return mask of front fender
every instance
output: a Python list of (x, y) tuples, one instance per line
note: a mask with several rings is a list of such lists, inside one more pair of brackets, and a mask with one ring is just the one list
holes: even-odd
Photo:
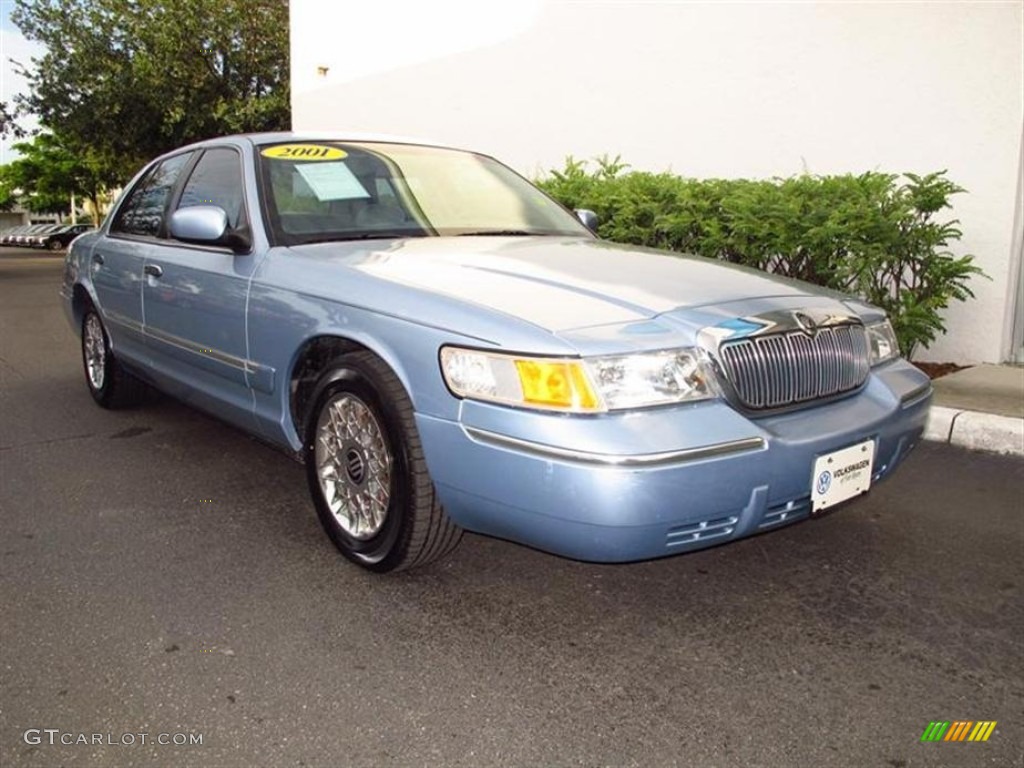
[(459, 401), (448, 392), (440, 372), (438, 352), (442, 344), (480, 342), (458, 334), (369, 310), (266, 286), (253, 286), (250, 293), (248, 323), (249, 357), (254, 375), (253, 390), (256, 417), (266, 438), (294, 450), (301, 449), (300, 425), (296, 424), (291, 412), (292, 383), (302, 352), (311, 341), (321, 338), (336, 338), (373, 352), (390, 367), (408, 394), (416, 411), (446, 418), (455, 418)]

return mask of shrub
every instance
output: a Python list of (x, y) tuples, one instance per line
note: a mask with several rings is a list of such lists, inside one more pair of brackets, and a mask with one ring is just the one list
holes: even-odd
[(949, 206), (950, 196), (965, 191), (945, 177), (945, 171), (925, 175), (869, 173), (858, 175), (821, 176), (803, 175), (784, 179), (758, 180), (689, 179), (667, 173), (629, 172), (620, 159), (598, 158), (595, 169), (570, 157), (563, 168), (538, 184), (567, 207), (592, 209), (600, 216), (599, 235), (610, 240), (701, 255), (761, 269), (858, 296), (888, 312), (904, 355), (909, 358), (919, 346), (928, 347), (945, 329), (942, 312), (952, 300), (964, 301), (973, 296), (968, 283), (974, 275), (984, 275), (969, 255), (955, 257), (947, 248), (962, 236), (956, 220), (940, 222), (934, 217)]

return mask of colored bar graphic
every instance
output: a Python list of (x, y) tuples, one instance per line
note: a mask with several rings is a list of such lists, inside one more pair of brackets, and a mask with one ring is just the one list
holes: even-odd
[(992, 733), (998, 721), (981, 721), (977, 723), (968, 740), (973, 741), (987, 741), (989, 737)]
[(987, 741), (993, 732), (998, 721), (931, 721), (922, 734), (920, 741), (925, 742), (936, 742), (940, 741), (957, 742), (969, 741), (974, 742)]
[(970, 727), (974, 723), (967, 721), (954, 721), (949, 731), (944, 740), (947, 741), (962, 741), (966, 736)]

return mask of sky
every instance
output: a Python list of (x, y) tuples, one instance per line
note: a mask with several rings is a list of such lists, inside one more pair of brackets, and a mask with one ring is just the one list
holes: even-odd
[[(26, 40), (10, 20), (10, 13), (13, 9), (13, 0), (0, 0), (0, 101), (7, 102), (9, 109), (15, 95), (27, 91), (27, 86), (23, 78), (16, 74), (10, 58), (27, 65), (33, 55), (39, 56), (43, 50), (37, 45)], [(9, 140), (0, 140), (0, 165), (9, 162), (18, 156), (9, 146), (15, 142)], [(19, 119), (19, 125), (30, 130), (38, 126), (34, 119)]]

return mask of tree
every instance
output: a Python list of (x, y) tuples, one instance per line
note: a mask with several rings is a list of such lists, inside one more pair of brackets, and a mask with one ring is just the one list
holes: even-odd
[(7, 211), (12, 209), (18, 202), (18, 196), (15, 191), (17, 187), (9, 177), (9, 166), (0, 166), (0, 211)]
[(69, 198), (74, 194), (91, 202), (94, 219), (98, 219), (102, 198), (106, 190), (117, 181), (100, 160), (87, 150), (73, 151), (52, 134), (41, 133), (30, 142), (15, 143), (14, 148), (21, 156), (3, 168), (3, 186), (10, 190), (19, 188), (30, 193), (22, 196), (22, 203), (33, 212), (65, 213), (69, 211)]
[(288, 54), (288, 0), (16, 0), (11, 17), (26, 37), (42, 44), (48, 52), (22, 69), (31, 91), (17, 99), (22, 110), (37, 114), (41, 124), (59, 136), (63, 145), (72, 151), (89, 152), (93, 161), (123, 184), (146, 160), (192, 141), (230, 133), (287, 129), (290, 125)]
[(5, 138), (10, 135), (19, 138), (24, 136), (24, 132), (14, 121), (13, 115), (10, 111), (6, 102), (0, 101), (0, 139)]

